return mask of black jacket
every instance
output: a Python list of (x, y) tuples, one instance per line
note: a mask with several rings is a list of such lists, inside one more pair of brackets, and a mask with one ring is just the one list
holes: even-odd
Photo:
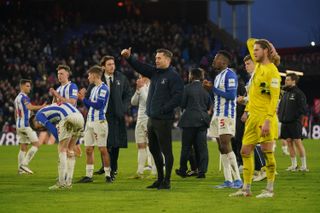
[(127, 61), (136, 71), (151, 80), (149, 91), (147, 99), (146, 110), (147, 115), (151, 118), (162, 120), (170, 120), (174, 119), (174, 109), (180, 105), (182, 97), (183, 89), (184, 84), (181, 78), (172, 66), (166, 69), (158, 69), (151, 65), (142, 63), (130, 57)]
[(287, 88), (282, 98), (281, 99), (278, 110), (278, 114), (279, 120), (282, 123), (289, 123), (300, 120), (302, 115), (306, 114), (306, 98), (304, 94), (298, 87), (294, 86), (295, 87)]
[[(112, 86), (110, 89), (110, 96), (107, 109), (106, 116), (108, 123), (109, 130), (108, 131), (108, 136), (107, 147), (114, 147), (127, 148), (127, 134), (125, 122), (125, 117), (124, 119), (125, 114), (128, 110), (131, 99), (132, 94), (132, 90), (129, 84), (129, 82), (125, 75), (120, 72), (116, 71), (115, 70)], [(90, 97), (91, 90), (95, 85), (89, 85), (86, 95), (86, 97)], [(103, 75), (101, 80), (107, 84), (107, 82), (104, 75)]]
[(211, 103), (211, 99), (209, 94), (203, 87), (201, 82), (199, 81), (195, 81), (185, 86), (184, 90), (183, 95), (181, 106), (182, 109), (185, 109), (180, 119), (178, 126), (182, 128), (189, 127), (204, 127), (208, 125), (207, 121), (210, 121), (210, 117), (208, 113), (209, 108), (210, 110)]

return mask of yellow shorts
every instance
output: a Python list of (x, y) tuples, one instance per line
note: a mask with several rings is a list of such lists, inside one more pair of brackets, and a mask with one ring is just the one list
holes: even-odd
[(271, 119), (270, 128), (270, 134), (264, 137), (261, 136), (261, 128), (265, 120), (266, 116), (267, 115), (249, 115), (249, 116), (245, 124), (245, 130), (243, 138), (243, 144), (245, 145), (256, 144), (266, 142), (270, 142), (276, 140), (278, 137), (278, 119), (276, 115)]

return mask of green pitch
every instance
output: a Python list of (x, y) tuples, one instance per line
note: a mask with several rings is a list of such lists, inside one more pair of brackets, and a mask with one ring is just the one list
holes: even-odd
[[(141, 180), (129, 179), (135, 173), (137, 165), (137, 151), (134, 143), (130, 143), (128, 149), (122, 149), (120, 153), (119, 172), (116, 181), (112, 184), (105, 184), (103, 176), (94, 176), (94, 183), (88, 184), (74, 184), (72, 190), (62, 191), (49, 191), (48, 186), (54, 185), (57, 174), (57, 146), (42, 146), (29, 167), (36, 173), (32, 175), (17, 175), (17, 159), (18, 147), (8, 146), (0, 146), (0, 212), (69, 212), (136, 212), (320, 212), (320, 161), (319, 157), (320, 147), (320, 141), (312, 140), (306, 140), (305, 145), (307, 152), (307, 161), (310, 172), (306, 173), (284, 171), (290, 164), (290, 157), (282, 155), (279, 142), (276, 151), (276, 157), (278, 166), (277, 170), (279, 174), (276, 178), (275, 191), (275, 198), (259, 200), (254, 197), (246, 198), (229, 198), (228, 194), (236, 190), (228, 189), (214, 189), (213, 186), (223, 182), (223, 174), (218, 171), (218, 155), (216, 143), (209, 142), (209, 171), (205, 180), (199, 180), (194, 177), (183, 179), (175, 175), (173, 170), (171, 190), (155, 190), (145, 189), (150, 184), (155, 180), (145, 179)], [(85, 155), (76, 161), (75, 181), (85, 174)], [(174, 142), (174, 169), (178, 168), (181, 143)], [(253, 192), (255, 196), (265, 185), (265, 181), (253, 184)], [(100, 166), (100, 157), (96, 154), (96, 169)]]

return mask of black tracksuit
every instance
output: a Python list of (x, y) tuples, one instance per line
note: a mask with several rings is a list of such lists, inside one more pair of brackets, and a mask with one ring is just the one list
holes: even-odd
[(298, 120), (300, 121), (302, 115), (305, 114), (306, 110), (306, 98), (304, 94), (298, 87), (294, 86), (285, 90), (285, 92), (280, 102), (278, 112), (279, 121), (282, 123), (290, 123)]
[(298, 87), (294, 86), (295, 87), (287, 88), (286, 87), (285, 92), (280, 102), (278, 112), (278, 116), (279, 120), (282, 124), (281, 129), (281, 138), (286, 139), (290, 138), (293, 139), (298, 139), (302, 138), (302, 129), (301, 118), (306, 112), (306, 98), (304, 94)]

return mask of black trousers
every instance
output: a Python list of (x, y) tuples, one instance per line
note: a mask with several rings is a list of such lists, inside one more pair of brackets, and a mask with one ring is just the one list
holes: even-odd
[[(172, 168), (174, 159), (172, 149), (172, 128), (173, 120), (160, 120), (149, 118), (147, 126), (148, 133), (149, 147), (150, 151), (153, 156), (156, 165), (158, 176), (158, 180), (161, 181), (165, 178), (165, 180), (169, 181), (171, 177)], [(162, 154), (164, 155), (165, 159), (165, 167), (166, 173), (164, 178), (164, 173), (163, 166), (164, 162)]]
[(236, 120), (236, 127), (235, 138), (234, 136), (231, 140), (232, 148), (236, 156), (237, 161), (238, 165), (238, 166), (243, 165), (241, 153), (242, 141), (244, 133), (245, 127), (245, 123), (242, 122), (240, 117), (237, 117)]
[(193, 146), (191, 149), (190, 156), (188, 160), (189, 160), (190, 168), (191, 171), (198, 171), (198, 163), (196, 158), (196, 154)]
[(110, 147), (112, 148), (108, 148), (108, 150), (110, 157), (110, 162), (111, 172), (116, 172), (118, 169), (118, 164), (119, 152), (120, 148), (118, 147)]
[(182, 143), (180, 159), (180, 171), (184, 172), (187, 171), (187, 162), (190, 157), (190, 155), (192, 150), (192, 146), (194, 147), (198, 168), (198, 172), (203, 174), (207, 172), (208, 164), (208, 158), (207, 137), (207, 128), (205, 127), (191, 127), (189, 128), (183, 128), (182, 133)]

